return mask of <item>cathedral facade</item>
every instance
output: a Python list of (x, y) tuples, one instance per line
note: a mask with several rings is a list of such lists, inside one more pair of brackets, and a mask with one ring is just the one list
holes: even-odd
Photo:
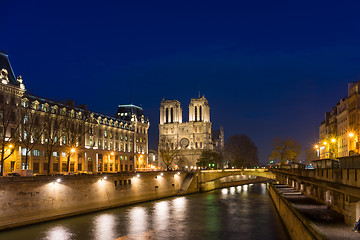
[(210, 119), (210, 108), (207, 100), (204, 96), (197, 98), (191, 99), (189, 106), (189, 122), (182, 122), (182, 108), (180, 102), (176, 100), (162, 100), (160, 110), (159, 139), (159, 145), (162, 140), (166, 139), (169, 148), (178, 149), (179, 151), (179, 158), (174, 162), (173, 167), (176, 166), (182, 169), (192, 169), (196, 167), (196, 163), (203, 150), (213, 150), (212, 136), (211, 132), (212, 126)]

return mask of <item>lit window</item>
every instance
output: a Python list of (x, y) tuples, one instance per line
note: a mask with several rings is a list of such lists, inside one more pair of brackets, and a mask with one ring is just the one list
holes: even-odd
[(22, 151), (22, 155), (25, 156), (26, 156), (27, 149), (25, 148), (23, 148)]
[[(38, 150), (33, 150), (33, 156), (40, 156), (40, 151)], [(54, 151), (54, 153), (55, 153), (55, 152)]]

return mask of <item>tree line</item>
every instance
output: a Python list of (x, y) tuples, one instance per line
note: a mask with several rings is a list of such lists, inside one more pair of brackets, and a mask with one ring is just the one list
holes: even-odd
[[(223, 151), (204, 150), (197, 161), (196, 165), (203, 169), (236, 168), (251, 168), (259, 166), (258, 148), (252, 140), (246, 134), (236, 134), (226, 140)], [(281, 139), (283, 138), (274, 138), (272, 145), (273, 149), (269, 156), (269, 160), (273, 162), (277, 162), (283, 165), (298, 162), (298, 157), (301, 153), (301, 144), (292, 138)], [(165, 137), (160, 140), (159, 149), (159, 155), (168, 170), (175, 160), (179, 161), (182, 157), (180, 148), (175, 144)]]
[(82, 147), (82, 138), (85, 132), (85, 121), (75, 117), (71, 118), (64, 112), (52, 110), (38, 111), (35, 106), (30, 106), (22, 105), (21, 99), (14, 94), (5, 94), (0, 96), (0, 163), (1, 167), (0, 176), (3, 176), (5, 163), (20, 145), (23, 152), (18, 154), (24, 155), (24, 160), (22, 159), (21, 164), (23, 164), (22, 168), (29, 169), (29, 155), (37, 144), (42, 149), (47, 159), (47, 174), (51, 174), (51, 167), (53, 153), (59, 150), (60, 147), (65, 150), (67, 157), (67, 171), (70, 171), (70, 156), (74, 149)]

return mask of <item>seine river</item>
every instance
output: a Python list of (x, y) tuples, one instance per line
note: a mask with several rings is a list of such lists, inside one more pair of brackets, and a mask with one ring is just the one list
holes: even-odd
[(55, 240), (82, 239), (86, 240), (99, 239), (97, 240), (154, 239), (257, 239), (275, 240), (289, 239), (267, 192), (266, 184), (243, 185), (199, 194), (170, 198), (93, 213), (14, 229), (8, 231), (0, 232), (0, 240), (7, 240), (38, 239)]

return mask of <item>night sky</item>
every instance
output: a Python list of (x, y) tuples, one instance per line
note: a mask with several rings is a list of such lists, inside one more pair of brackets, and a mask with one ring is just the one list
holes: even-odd
[(22, 75), (28, 92), (35, 95), (55, 100), (74, 99), (76, 104), (87, 104), (90, 110), (114, 116), (118, 104), (132, 103), (142, 106), (151, 123), (149, 134), (149, 144), (152, 149), (157, 145), (160, 103), (162, 99), (176, 99), (182, 102), (184, 121), (187, 121), (189, 100), (203, 93), (210, 103), (213, 129), (218, 129), (220, 125), (224, 126), (225, 138), (242, 133), (247, 134), (259, 148), (259, 155), (262, 162), (267, 161), (273, 137), (292, 137), (300, 141), (304, 147), (311, 147), (318, 134), (318, 127), (327, 111), (347, 94), (347, 82), (360, 80), (360, 18), (358, 1), (297, 1), (276, 2), (272, 1), (108, 1), (12, 1), (0, 0), (0, 49), (8, 53), (15, 75)]

